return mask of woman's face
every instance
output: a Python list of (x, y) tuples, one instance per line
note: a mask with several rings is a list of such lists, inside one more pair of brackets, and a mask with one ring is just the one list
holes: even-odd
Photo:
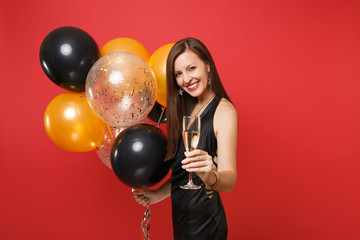
[(179, 87), (181, 88), (193, 97), (198, 97), (202, 95), (207, 90), (208, 86), (208, 77), (210, 69), (209, 65), (205, 63), (191, 50), (188, 50), (183, 53), (177, 57), (174, 63), (174, 76)]

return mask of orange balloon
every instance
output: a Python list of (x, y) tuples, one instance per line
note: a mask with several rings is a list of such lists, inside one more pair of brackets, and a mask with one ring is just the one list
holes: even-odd
[(156, 99), (158, 103), (165, 107), (166, 107), (166, 64), (167, 58), (172, 47), (173, 47), (174, 43), (170, 43), (163, 46), (157, 49), (151, 56), (148, 62), (148, 63), (153, 70), (156, 77), (157, 83), (157, 92)]
[(48, 105), (45, 111), (44, 118), (44, 126), (47, 133), (51, 140), (58, 146), (66, 150), (74, 152), (85, 152), (93, 150), (100, 144), (104, 136), (105, 130), (105, 123), (100, 120), (91, 109), (84, 94), (85, 93), (68, 92), (59, 95), (52, 100)]
[(148, 61), (149, 57), (149, 53), (145, 47), (139, 42), (136, 40), (129, 38), (117, 38), (112, 40), (111, 40), (104, 45), (100, 50), (102, 56), (103, 56), (110, 53), (117, 52), (129, 52), (137, 55), (144, 59), (146, 61)]

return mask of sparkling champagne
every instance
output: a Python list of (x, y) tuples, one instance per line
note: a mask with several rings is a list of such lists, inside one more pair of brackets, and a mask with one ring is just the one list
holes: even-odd
[[(183, 116), (183, 141), (187, 152), (193, 151), (193, 150), (197, 149), (198, 144), (199, 142), (201, 126), (201, 120), (199, 116)], [(201, 185), (197, 185), (193, 183), (192, 178), (192, 172), (189, 172), (189, 178), (187, 184), (179, 186), (181, 187), (179, 188), (186, 189), (190, 189), (194, 190), (202, 188), (201, 187)]]
[(187, 153), (188, 152), (192, 151), (196, 149), (199, 142), (200, 132), (190, 131), (184, 131), (183, 134), (184, 145), (186, 149)]

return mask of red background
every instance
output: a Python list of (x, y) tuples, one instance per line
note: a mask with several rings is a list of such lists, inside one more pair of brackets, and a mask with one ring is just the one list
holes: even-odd
[[(65, 91), (51, 82), (40, 68), (39, 49), (43, 39), (50, 31), (63, 26), (73, 26), (85, 30), (96, 40), (100, 47), (110, 40), (119, 37), (128, 37), (138, 40), (152, 53), (161, 46), (188, 36), (200, 38), (211, 50), (224, 84), (238, 111), (239, 121), (238, 148), (238, 182), (233, 192), (222, 195), (228, 219), (230, 239), (260, 240), (267, 239), (360, 239), (359, 225), (360, 221), (360, 96), (360, 7), (357, 1), (336, 0), (290, 1), (286, 0), (264, 1), (257, 0), (205, 1), (188, 0), (174, 1), (119, 0), (109, 1), (40, 0), (36, 1), (1, 1), (1, 84), (0, 105), (1, 109), (0, 128), (0, 239), (141, 239), (140, 223), (145, 209), (134, 202), (129, 188), (120, 182), (111, 170), (102, 163), (95, 152), (81, 153), (68, 152), (59, 148), (47, 137), (43, 125), (43, 114), (49, 102), (56, 96)], [(170, 200), (152, 206), (151, 239), (172, 239), (172, 230)]]

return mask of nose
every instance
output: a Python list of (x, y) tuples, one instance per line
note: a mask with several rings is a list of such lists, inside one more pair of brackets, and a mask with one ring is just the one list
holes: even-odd
[(192, 77), (190, 73), (186, 72), (183, 74), (183, 78), (184, 82), (185, 83), (187, 84), (191, 82)]

